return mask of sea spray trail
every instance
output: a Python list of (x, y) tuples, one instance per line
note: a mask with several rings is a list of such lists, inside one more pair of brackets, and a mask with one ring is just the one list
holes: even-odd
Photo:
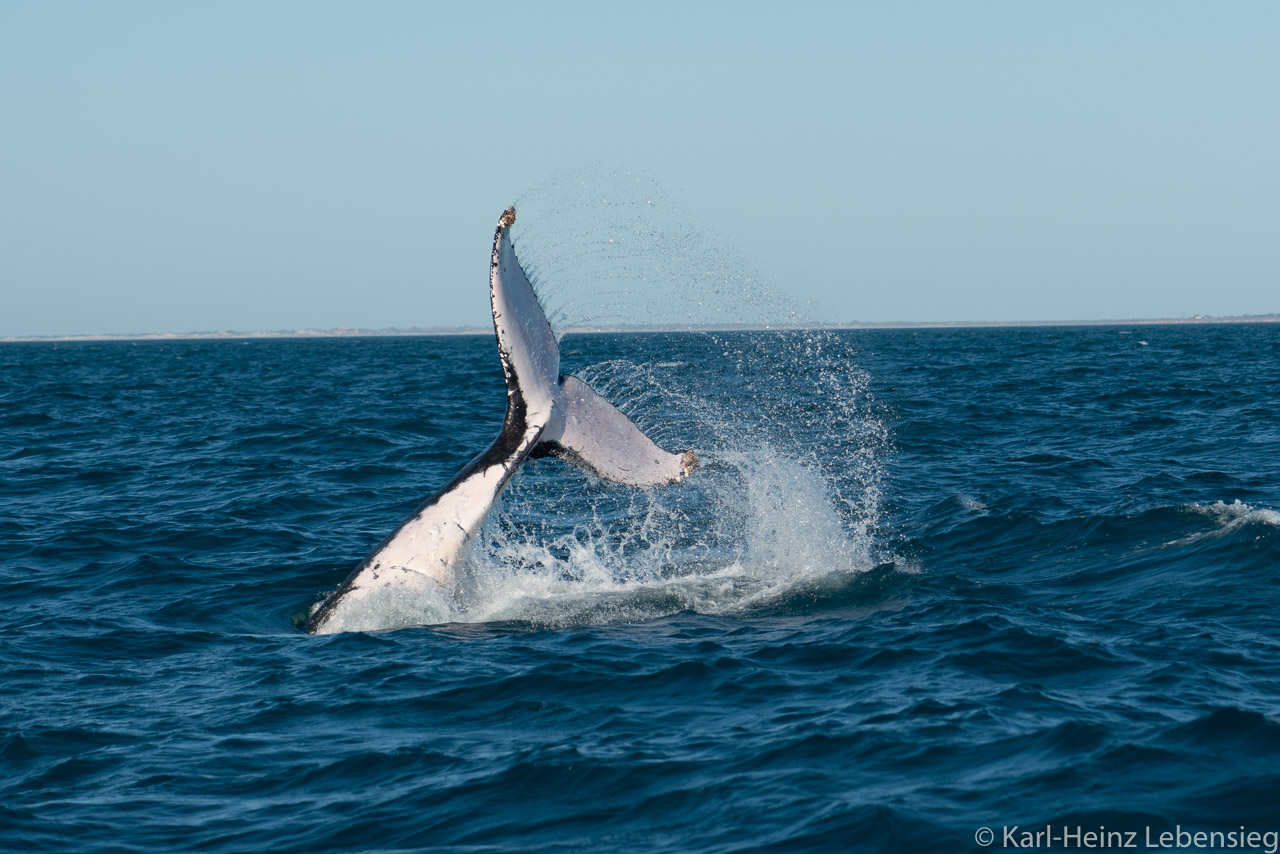
[[(40, 851), (308, 851), (479, 850), (723, 851), (972, 850), (979, 826), (1066, 824), (1119, 829), (1276, 830), (1280, 787), (1280, 587), (1280, 414), (1280, 328), (1188, 325), (1108, 328), (833, 332), (832, 382), (858, 388), (844, 421), (777, 333), (566, 336), (566, 368), (616, 375), (615, 395), (642, 426), (717, 449), (697, 490), (615, 491), (549, 459), (530, 465), (487, 530), (468, 598), (445, 605), (472, 622), (318, 638), (297, 631), (296, 620), (402, 516), (494, 436), (506, 403), (490, 340), (484, 337), (0, 346), (0, 502), (0, 849)], [(841, 544), (822, 541), (834, 514)], [(733, 357), (784, 348), (777, 359)]]
[(731, 231), (733, 216), (723, 211), (710, 211), (711, 221), (686, 210), (652, 177), (623, 170), (576, 168), (530, 186), (516, 201), (521, 225), (514, 237), (516, 250), (554, 326), (560, 329), (738, 326), (775, 326), (813, 320), (814, 310), (804, 311), (774, 286), (769, 277), (750, 267), (750, 255), (734, 244)]

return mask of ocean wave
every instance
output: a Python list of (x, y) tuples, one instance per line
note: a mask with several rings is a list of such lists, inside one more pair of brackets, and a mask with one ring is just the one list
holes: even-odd
[(1247, 526), (1261, 525), (1273, 528), (1280, 528), (1280, 512), (1267, 508), (1256, 508), (1235, 498), (1230, 504), (1220, 500), (1207, 505), (1196, 504), (1186, 505), (1186, 510), (1209, 519), (1217, 526), (1211, 530), (1194, 533), (1166, 544), (1172, 546), (1189, 545), (1201, 541), (1230, 535)]

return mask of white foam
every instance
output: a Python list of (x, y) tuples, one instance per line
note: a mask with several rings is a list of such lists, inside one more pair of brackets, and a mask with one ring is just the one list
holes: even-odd
[[(546, 529), (518, 518), (513, 495), (472, 554), (456, 622), (516, 620), (551, 626), (642, 620), (686, 610), (710, 614), (741, 613), (783, 597), (799, 587), (834, 583), (873, 566), (869, 538), (843, 527), (821, 474), (766, 448), (758, 455), (727, 453), (701, 473), (703, 498), (715, 506), (714, 520), (708, 520), (705, 507), (681, 508), (678, 485), (635, 497), (633, 514), (606, 519), (598, 515), (546, 540)], [(714, 530), (699, 528), (709, 522)]]
[(1280, 528), (1280, 511), (1264, 508), (1256, 508), (1237, 499), (1229, 504), (1219, 500), (1210, 505), (1190, 504), (1186, 509), (1211, 519), (1219, 526), (1211, 530), (1197, 533), (1171, 542), (1165, 545), (1184, 545), (1207, 539), (1224, 536), (1250, 524), (1262, 524)]
[[(452, 620), (456, 607), (445, 589), (432, 579), (418, 573), (394, 570), (383, 574), (391, 582), (378, 588), (374, 596), (345, 596), (325, 625), (324, 634), (366, 631), (448, 622)], [(317, 602), (312, 612), (321, 604)]]

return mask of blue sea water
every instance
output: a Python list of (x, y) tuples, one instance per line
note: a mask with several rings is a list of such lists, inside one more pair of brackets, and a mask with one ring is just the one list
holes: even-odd
[(505, 495), (468, 560), (462, 592), (446, 609), (387, 615), (387, 631), (313, 638), (298, 629), (308, 612), (398, 520), (493, 440), (506, 399), (491, 337), (7, 344), (0, 356), (0, 850), (53, 852), (252, 851), (979, 851), (978, 829), (1035, 828), (1147, 831), (1280, 832), (1280, 326), (1263, 325), (568, 335), (563, 367), (588, 379), (670, 450), (694, 447), (705, 463), (687, 483), (644, 491), (601, 482), (552, 459), (530, 461)]

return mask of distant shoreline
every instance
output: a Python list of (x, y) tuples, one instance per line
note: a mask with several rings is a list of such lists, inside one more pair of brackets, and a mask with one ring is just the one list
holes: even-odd
[[(1253, 324), (1280, 323), (1280, 315), (1251, 315), (1234, 317), (1197, 316), (1189, 318), (1087, 320), (914, 322), (898, 321), (876, 322), (854, 322), (838, 324), (753, 324), (708, 326), (676, 325), (571, 327), (563, 334), (614, 334), (680, 332), (785, 331), (816, 329), (839, 330), (1017, 328)], [(364, 329), (349, 328), (260, 331), (241, 332), (232, 331), (170, 333), (136, 333), (42, 336), (0, 336), (0, 343), (219, 340), (244, 340), (415, 337), (492, 335), (492, 328), (487, 327), (467, 327)]]

